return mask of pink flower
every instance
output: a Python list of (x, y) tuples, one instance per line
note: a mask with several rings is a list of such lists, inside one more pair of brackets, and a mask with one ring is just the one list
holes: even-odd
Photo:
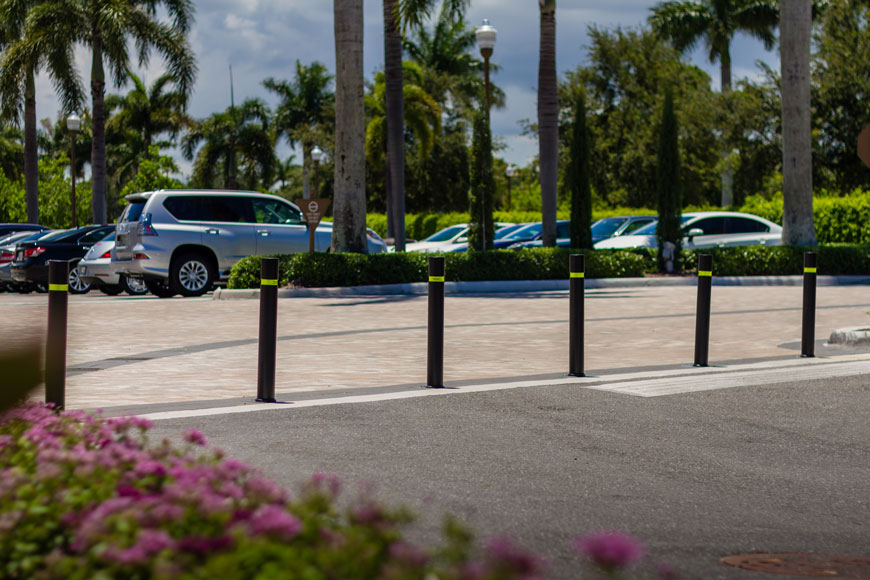
[(190, 429), (185, 432), (183, 436), (184, 440), (192, 444), (200, 446), (207, 446), (207, 441), (203, 434), (199, 431), (195, 429)]
[(636, 539), (618, 532), (602, 532), (588, 535), (577, 539), (576, 546), (579, 552), (605, 571), (613, 571), (627, 567), (640, 559), (644, 553), (643, 545)]
[(341, 480), (337, 475), (329, 473), (319, 472), (313, 474), (310, 481), (311, 487), (318, 491), (326, 493), (334, 497), (338, 495), (341, 487)]
[(541, 577), (543, 570), (542, 562), (533, 554), (522, 550), (506, 538), (494, 538), (487, 543), (487, 553), (490, 559), (495, 560), (496, 563), (509, 567), (515, 574), (518, 578), (536, 578)]
[(284, 508), (274, 505), (265, 505), (257, 509), (253, 514), (248, 522), (253, 535), (267, 534), (277, 536), (285, 540), (291, 540), (298, 535), (302, 528), (302, 524), (296, 517), (289, 513)]

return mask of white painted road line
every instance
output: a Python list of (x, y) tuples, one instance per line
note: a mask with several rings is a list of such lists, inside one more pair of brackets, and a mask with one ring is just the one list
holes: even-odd
[(870, 374), (870, 355), (850, 355), (841, 357), (781, 360), (724, 367), (686, 368), (616, 374), (599, 377), (567, 377), (558, 379), (505, 382), (464, 386), (456, 388), (434, 389), (421, 388), (411, 391), (292, 401), (272, 404), (257, 403), (210, 408), (147, 413), (139, 416), (153, 420), (161, 420), (276, 410), (288, 410), (311, 407), (372, 402), (522, 388), (561, 385), (574, 385), (578, 387), (643, 397), (649, 397), (696, 392), (745, 386), (759, 386), (792, 381), (796, 379), (811, 379)]
[(796, 372), (787, 372), (784, 368), (690, 377), (664, 378), (588, 386), (589, 389), (599, 390), (643, 397), (652, 397), (749, 386), (761, 386), (795, 381), (863, 375), (870, 375), (870, 361), (835, 363), (823, 365), (809, 365)]

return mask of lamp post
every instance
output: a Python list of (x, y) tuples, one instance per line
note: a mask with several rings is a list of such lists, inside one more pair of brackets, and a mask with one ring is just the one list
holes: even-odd
[[(475, 30), (475, 34), (477, 42), (480, 48), (480, 53), (484, 60), (485, 107), (485, 113), (486, 129), (491, 140), (490, 118), (491, 96), (490, 80), (489, 75), (490, 66), (489, 62), (493, 52), (497, 36), (497, 30), (491, 26), (488, 19), (484, 19), (482, 25)], [(486, 249), (486, 240), (485, 195), (481, 195), (481, 217), (482, 249)]]
[(506, 169), (505, 173), (507, 180), (507, 192), (506, 207), (507, 211), (511, 211), (511, 196), (512, 180), (517, 174), (517, 167), (511, 163)]
[(71, 151), (71, 175), (72, 187), (71, 191), (72, 223), (73, 228), (77, 228), (76, 197), (76, 185), (75, 162), (75, 149), (76, 137), (81, 125), (81, 119), (74, 112), (67, 117), (67, 127), (70, 133)]
[(311, 156), (314, 163), (314, 197), (319, 197), (318, 176), (318, 172), (319, 162), (323, 155), (323, 152), (316, 144), (311, 151)]

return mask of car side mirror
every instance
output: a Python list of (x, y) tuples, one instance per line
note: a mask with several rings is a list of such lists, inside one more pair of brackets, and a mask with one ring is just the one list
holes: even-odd
[(700, 236), (704, 235), (704, 231), (700, 228), (693, 228), (689, 230), (687, 235), (690, 239), (696, 236)]

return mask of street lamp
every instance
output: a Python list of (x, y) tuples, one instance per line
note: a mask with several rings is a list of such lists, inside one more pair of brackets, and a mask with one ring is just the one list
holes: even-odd
[(507, 198), (506, 202), (507, 207), (507, 211), (511, 211), (511, 195), (512, 179), (518, 174), (516, 165), (510, 164), (506, 169), (505, 173), (507, 180)]
[[(485, 105), (485, 110), (486, 130), (490, 133), (489, 137), (491, 138), (490, 120), (491, 92), (489, 74), (490, 65), (489, 60), (492, 55), (497, 36), (497, 32), (495, 28), (491, 26), (488, 19), (484, 19), (482, 25), (475, 30), (476, 39), (479, 46), (481, 54), (484, 60)], [(486, 224), (485, 195), (481, 195), (481, 218), (482, 248), (486, 251)]]
[(71, 151), (71, 172), (72, 188), (71, 192), (72, 214), (72, 224), (73, 228), (77, 228), (76, 200), (76, 185), (75, 162), (75, 149), (76, 137), (81, 125), (81, 119), (74, 112), (67, 117), (67, 127), (70, 133)]
[(489, 112), (491, 104), (491, 93), (489, 75), (489, 60), (492, 55), (497, 36), (497, 30), (491, 26), (488, 19), (484, 19), (482, 25), (475, 30), (476, 39), (479, 46), (481, 54), (484, 59), (484, 75), (486, 102), (486, 112), (487, 124), (489, 121)]
[(311, 156), (314, 163), (314, 189), (315, 197), (319, 197), (318, 176), (318, 172), (319, 162), (323, 155), (323, 152), (316, 144), (311, 151)]

